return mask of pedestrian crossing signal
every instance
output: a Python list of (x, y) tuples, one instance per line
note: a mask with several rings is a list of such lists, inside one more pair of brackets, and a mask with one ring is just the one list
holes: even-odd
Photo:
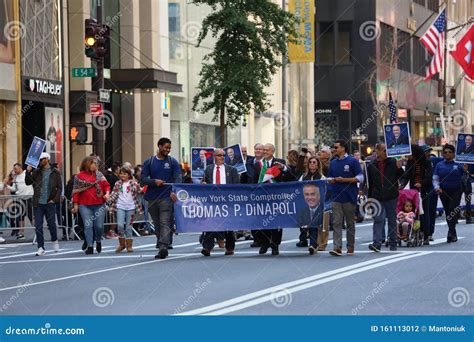
[(70, 131), (70, 140), (71, 142), (75, 142), (80, 144), (82, 143), (86, 143), (88, 138), (87, 133), (87, 126), (78, 125), (76, 126), (71, 126)]

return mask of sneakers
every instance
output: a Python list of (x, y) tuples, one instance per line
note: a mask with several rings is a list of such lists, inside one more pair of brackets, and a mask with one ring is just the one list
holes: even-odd
[(96, 242), (96, 249), (97, 253), (101, 253), (102, 249), (102, 247), (101, 242)]
[(329, 254), (333, 256), (342, 256), (342, 252), (341, 249), (334, 249), (330, 251)]
[(111, 230), (110, 230), (105, 234), (105, 238), (108, 239), (118, 239), (118, 235), (114, 232)]
[(378, 246), (374, 244), (369, 244), (368, 248), (373, 251), (375, 252), (379, 252), (381, 251), (380, 246)]
[(17, 236), (17, 240), (24, 240), (25, 238), (24, 234), (19, 233)]
[(308, 251), (309, 249), (309, 254), (312, 255), (317, 254), (318, 250), (318, 248), (313, 246), (309, 246)]
[(90, 247), (88, 246), (85, 251), (86, 256), (87, 255), (89, 255), (93, 254), (93, 248), (91, 245)]
[(351, 247), (347, 247), (347, 254), (350, 255), (354, 255), (354, 248), (352, 245)]
[(38, 247), (38, 250), (36, 254), (36, 256), (44, 256), (46, 254), (46, 250), (45, 252), (44, 248), (40, 247), (39, 249)]
[(59, 252), (59, 244), (58, 240), (52, 242), (54, 252)]

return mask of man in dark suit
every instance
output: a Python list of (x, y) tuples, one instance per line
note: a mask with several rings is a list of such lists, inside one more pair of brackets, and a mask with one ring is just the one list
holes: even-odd
[[(203, 183), (208, 184), (214, 184), (218, 185), (223, 184), (240, 184), (240, 178), (236, 168), (225, 164), (224, 163), (225, 154), (223, 149), (218, 148), (214, 150), (214, 164), (207, 167), (204, 173)], [(202, 241), (203, 248), (201, 252), (204, 256), (209, 256), (214, 246), (214, 239), (218, 240), (225, 239), (225, 246), (226, 250), (225, 255), (233, 255), (235, 247), (235, 237), (233, 231), (223, 231), (219, 232), (205, 232), (203, 238), (203, 243)]]
[[(264, 170), (276, 166), (281, 170), (281, 174), (274, 178), (273, 181), (278, 182), (282, 182), (294, 180), (289, 172), (284, 160), (275, 158), (274, 156), (275, 150), (275, 146), (272, 144), (265, 144), (263, 149), (264, 157), (259, 163), (255, 163), (254, 183), (263, 183)], [(258, 230), (254, 236), (254, 239), (260, 246), (259, 254), (265, 254), (271, 246), (272, 251), (272, 255), (279, 255), (279, 246), (282, 240), (282, 229), (268, 229), (266, 230)]]
[(240, 155), (235, 155), (233, 148), (228, 148), (226, 152), (227, 152), (228, 162), (229, 160), (228, 164), (233, 166), (239, 164), (243, 163), (242, 159)]
[(459, 154), (470, 154), (474, 153), (474, 145), (472, 144), (473, 140), (472, 136), (470, 135), (466, 135), (464, 140), (465, 144), (464, 146), (460, 148)]
[(298, 224), (300, 228), (307, 228), (309, 232), (310, 243), (309, 248), (309, 254), (312, 255), (318, 252), (318, 247), (317, 241), (318, 235), (318, 230), (322, 229), (323, 219), (323, 215), (324, 209), (320, 202), (320, 193), (318, 185), (313, 184), (306, 184), (303, 188), (303, 193), (305, 201), (308, 206), (306, 207), (298, 213)]
[(409, 145), (409, 141), (408, 136), (404, 135), (401, 134), (401, 130), (400, 126), (396, 125), (395, 124), (392, 128), (393, 138), (389, 144), (389, 148), (391, 148), (402, 145)]

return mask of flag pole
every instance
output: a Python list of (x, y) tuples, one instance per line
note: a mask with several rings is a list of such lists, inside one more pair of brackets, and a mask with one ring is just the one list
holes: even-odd
[[(446, 122), (444, 121), (444, 117), (447, 112), (448, 107), (447, 100), (447, 75), (448, 55), (447, 51), (448, 31), (448, 9), (450, 3), (446, 2), (445, 13), (445, 27), (444, 31), (445, 35), (444, 44), (444, 65), (443, 88), (443, 108), (440, 114), (441, 125), (443, 133), (443, 137), (445, 138), (447, 143), (449, 143), (449, 134), (446, 128)], [(449, 119), (449, 114), (445, 116)]]

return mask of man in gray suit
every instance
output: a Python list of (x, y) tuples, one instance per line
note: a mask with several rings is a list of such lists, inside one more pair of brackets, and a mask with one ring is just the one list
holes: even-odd
[[(218, 148), (214, 150), (214, 164), (207, 166), (204, 173), (203, 184), (214, 184), (218, 185), (223, 184), (240, 184), (240, 177), (237, 171), (237, 169), (229, 165), (224, 164), (225, 153), (223, 149)], [(209, 256), (214, 246), (214, 240), (225, 239), (225, 246), (226, 250), (225, 255), (233, 255), (235, 247), (235, 237), (233, 231), (223, 231), (219, 232), (205, 232), (204, 235), (202, 244), (203, 248), (201, 252), (204, 256)]]

